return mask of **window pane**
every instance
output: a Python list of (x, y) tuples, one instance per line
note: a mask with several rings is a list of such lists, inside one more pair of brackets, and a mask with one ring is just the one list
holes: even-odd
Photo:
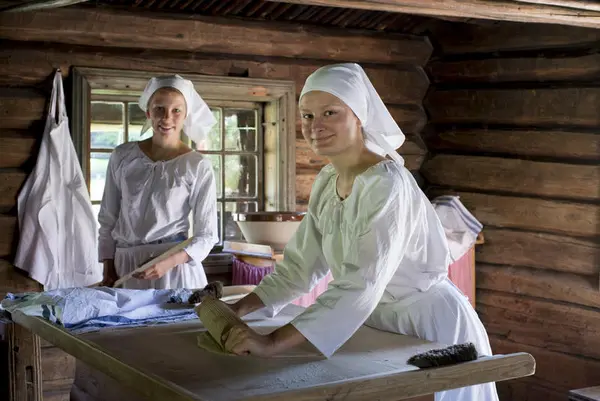
[(237, 223), (233, 219), (231, 215), (232, 213), (247, 212), (257, 212), (257, 202), (225, 202), (225, 236), (224, 240), (244, 240), (244, 239)]
[(111, 102), (93, 101), (91, 104), (91, 124), (90, 131), (91, 135), (90, 142), (91, 148), (101, 148), (112, 149), (124, 142), (123, 127), (123, 123), (124, 107), (123, 103), (117, 102)]
[(227, 197), (257, 197), (257, 159), (256, 155), (225, 155), (225, 193)]
[(225, 112), (225, 125), (226, 129), (225, 142), (225, 149), (229, 151), (256, 151), (257, 147), (256, 140), (256, 110), (239, 110), (227, 109)]
[(194, 143), (194, 148), (201, 151), (203, 150), (208, 151), (218, 151), (222, 150), (221, 136), (221, 109), (213, 108), (211, 110), (217, 122), (212, 128), (202, 143)]
[(152, 127), (141, 136), (141, 130), (146, 120), (146, 116), (144, 111), (140, 108), (138, 104), (133, 102), (128, 104), (128, 131), (129, 141), (138, 141), (150, 137), (152, 134)]
[(204, 154), (210, 161), (212, 165), (215, 176), (216, 185), (217, 191), (217, 197), (222, 199), (222, 184), (221, 180), (222, 176), (221, 171), (221, 156), (218, 154)]
[(92, 152), (90, 155), (90, 195), (92, 201), (98, 201), (102, 199), (108, 163), (110, 157), (110, 153), (102, 153)]

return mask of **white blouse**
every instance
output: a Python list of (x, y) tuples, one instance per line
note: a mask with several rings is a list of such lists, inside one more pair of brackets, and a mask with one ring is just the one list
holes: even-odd
[(308, 211), (294, 236), (285, 249), (283, 260), (277, 264), (274, 273), (265, 277), (254, 291), (275, 315), (288, 303), (309, 290), (330, 270), (334, 279), (313, 305), (291, 322), (316, 348), (329, 357), (354, 334), (379, 304), (397, 301), (426, 290), (446, 278), (450, 261), (448, 247), (442, 226), (430, 202), (421, 190), (411, 174), (405, 167), (391, 160), (385, 160), (371, 167), (356, 178), (350, 195), (344, 201), (338, 197), (336, 189), (337, 175), (332, 165), (325, 166), (316, 178), (311, 192)]
[(189, 232), (189, 215), (193, 214), (193, 232), (196, 239), (184, 249), (194, 262), (201, 263), (218, 241), (218, 226), (215, 178), (210, 161), (197, 152), (193, 151), (167, 161), (153, 161), (144, 154), (137, 142), (130, 142), (118, 146), (111, 155), (108, 166), (104, 191), (98, 218), (100, 224), (99, 235), (99, 260), (114, 259), (116, 247), (130, 247), (153, 242), (178, 234)]

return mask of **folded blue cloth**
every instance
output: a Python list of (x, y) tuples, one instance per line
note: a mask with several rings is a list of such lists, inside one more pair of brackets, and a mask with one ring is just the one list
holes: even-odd
[(86, 288), (79, 287), (32, 293), (8, 294), (0, 304), (0, 309), (11, 313), (18, 311), (30, 316), (38, 316), (67, 329), (74, 334), (93, 331), (110, 326), (135, 326), (168, 323), (189, 320), (197, 318), (192, 305), (186, 302), (193, 291), (188, 289), (140, 290), (103, 287)]

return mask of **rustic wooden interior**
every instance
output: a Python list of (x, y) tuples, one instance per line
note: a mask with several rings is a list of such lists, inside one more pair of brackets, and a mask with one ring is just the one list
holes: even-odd
[[(65, 7), (23, 12), (0, 12), (0, 277), (0, 297), (7, 292), (39, 291), (40, 287), (13, 268), (11, 263), (17, 242), (16, 195), (35, 161), (54, 69), (60, 67), (68, 82), (71, 67), (92, 67), (293, 80), (298, 92), (308, 74), (323, 64), (346, 61), (360, 62), (409, 139), (399, 151), (430, 197), (453, 192), (484, 225), (485, 244), (477, 247), (477, 310), (487, 328), (495, 353), (528, 352), (538, 361), (535, 376), (497, 384), (502, 400), (565, 400), (569, 390), (600, 385), (600, 126), (600, 29), (600, 6), (594, 2), (574, 1), (338, 1), (334, 3), (352, 8), (328, 7), (334, 1), (190, 0), (102, 0)], [(11, 363), (41, 367), (44, 400), (67, 400), (74, 367), (71, 357), (49, 344), (34, 345), (40, 340), (21, 333), (11, 333), (19, 338), (22, 358)], [(297, 210), (305, 209), (313, 179), (325, 162), (308, 148), (298, 132), (296, 144)], [(14, 381), (21, 401), (27, 399), (25, 378), (17, 371)], [(0, 10), (23, 6), (22, 1), (1, 1)]]

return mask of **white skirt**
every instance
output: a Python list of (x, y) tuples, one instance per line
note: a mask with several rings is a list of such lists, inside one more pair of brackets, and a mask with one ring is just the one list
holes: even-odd
[[(386, 304), (380, 304), (366, 321), (365, 325), (381, 330), (414, 336), (423, 339), (450, 345), (471, 342), (476, 346), (479, 355), (491, 356), (492, 352), (487, 333), (476, 312), (466, 297), (450, 280), (446, 279), (425, 292), (418, 293), (400, 301)], [(435, 401), (498, 401), (498, 397), (495, 383), (488, 383), (441, 392), (435, 394)]]
[[(177, 265), (160, 278), (155, 280), (145, 280), (132, 278), (128, 280), (123, 284), (123, 288), (134, 289), (169, 289), (184, 288), (193, 289), (204, 288), (207, 284), (207, 278), (201, 263), (193, 261), (193, 262)], [(160, 244), (150, 244), (124, 248), (117, 247), (115, 257), (115, 268), (118, 276), (121, 277), (131, 272), (152, 258), (156, 257), (165, 252), (170, 248), (176, 245), (176, 242), (169, 242)]]

